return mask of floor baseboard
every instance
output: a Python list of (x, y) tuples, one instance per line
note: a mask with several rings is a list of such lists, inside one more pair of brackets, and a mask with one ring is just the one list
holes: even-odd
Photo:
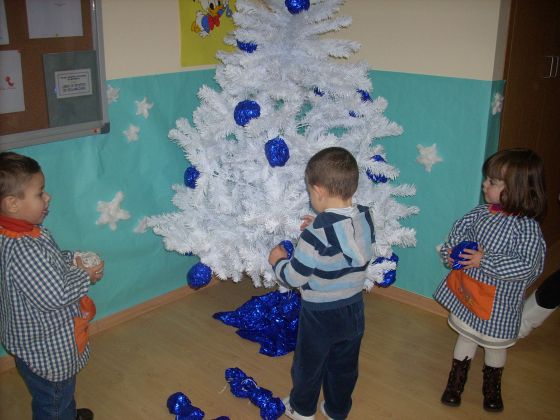
[[(111, 328), (151, 311), (157, 308), (180, 299), (197, 291), (186, 286), (182, 288), (175, 290), (130, 308), (104, 318), (98, 321), (93, 322), (90, 327), (90, 334), (92, 335)], [(433, 300), (417, 294), (401, 289), (394, 287), (387, 288), (376, 288), (373, 293), (410, 305), (441, 316), (447, 316), (447, 311)], [(15, 367), (14, 359), (11, 355), (0, 356), (0, 374), (1, 374)], [(220, 280), (213, 278), (207, 287), (214, 286), (220, 282)]]

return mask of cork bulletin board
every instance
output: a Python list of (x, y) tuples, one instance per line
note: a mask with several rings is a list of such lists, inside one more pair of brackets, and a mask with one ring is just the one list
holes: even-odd
[(105, 85), (105, 76), (101, 20), (101, 0), (0, 0), (0, 101), (0, 151), (53, 141), (105, 133), (109, 131)]

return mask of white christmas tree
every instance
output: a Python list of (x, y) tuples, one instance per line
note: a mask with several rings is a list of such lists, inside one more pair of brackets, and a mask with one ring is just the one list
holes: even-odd
[(311, 213), (304, 177), (304, 169), (309, 158), (321, 149), (333, 146), (344, 147), (355, 156), (362, 171), (355, 202), (372, 207), (377, 245), (375, 250), (377, 261), (370, 266), (367, 289), (383, 279), (384, 273), (395, 268), (392, 246), (415, 246), (415, 230), (400, 225), (399, 220), (418, 212), (418, 208), (398, 203), (394, 197), (415, 195), (415, 188), (409, 185), (391, 185), (400, 172), (388, 163), (382, 147), (375, 143), (380, 137), (399, 135), (403, 129), (382, 115), (388, 103), (382, 98), (370, 98), (372, 86), (367, 74), (368, 66), (363, 62), (355, 64), (343, 60), (359, 49), (359, 44), (351, 41), (325, 38), (321, 35), (349, 26), (352, 18), (335, 16), (344, 0), (238, 0), (234, 17), (236, 28), (225, 42), (238, 47), (238, 51), (217, 54), (222, 63), (217, 67), (215, 78), (221, 88), (218, 92), (204, 85), (199, 91), (200, 105), (193, 114), (193, 125), (186, 119), (178, 119), (176, 128), (168, 135), (182, 147), (191, 166), (185, 172), (185, 185), (174, 185), (175, 195), (172, 201), (179, 211), (148, 218), (148, 224), (157, 234), (162, 235), (167, 249), (196, 255), (218, 277), (239, 282), (246, 273), (256, 286), (273, 286), (274, 274), (267, 260), (270, 249), (284, 240), (298, 241), (302, 216)]

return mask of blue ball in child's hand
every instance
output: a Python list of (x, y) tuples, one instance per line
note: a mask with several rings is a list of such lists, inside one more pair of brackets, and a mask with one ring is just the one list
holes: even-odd
[(286, 251), (288, 255), (288, 259), (291, 259), (293, 255), (294, 249), (293, 243), (289, 240), (282, 240), (280, 244)]
[(187, 275), (187, 282), (190, 287), (195, 289), (203, 287), (209, 284), (211, 280), (212, 276), (212, 271), (210, 267), (200, 262), (199, 262), (192, 266)]
[(453, 248), (450, 254), (450, 258), (453, 260), (452, 269), (456, 270), (460, 270), (464, 267), (458, 261), (466, 261), (466, 259), (460, 257), (460, 254), (463, 254), (466, 249), (478, 250), (478, 244), (473, 241), (462, 241)]

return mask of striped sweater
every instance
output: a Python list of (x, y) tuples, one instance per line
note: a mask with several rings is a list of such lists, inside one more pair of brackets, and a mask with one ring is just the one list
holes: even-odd
[(373, 246), (375, 239), (372, 217), (368, 207), (357, 205), (351, 217), (328, 211), (319, 214), (311, 225), (302, 232), (291, 260), (282, 259), (275, 264), (274, 269), (278, 282), (284, 287), (300, 287), (303, 304), (310, 308), (314, 307), (328, 309), (343, 306), (351, 302), (353, 297), (359, 295), (360, 299), (365, 280), (365, 272), (373, 255)]

